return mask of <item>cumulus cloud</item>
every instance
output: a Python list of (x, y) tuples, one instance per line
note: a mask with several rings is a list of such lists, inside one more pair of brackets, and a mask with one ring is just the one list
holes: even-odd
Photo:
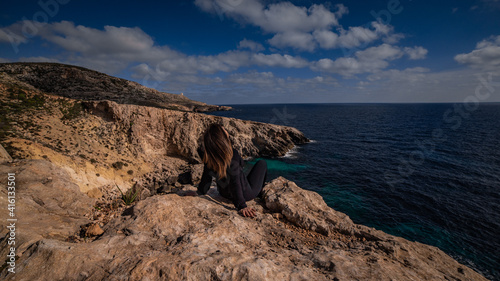
[(289, 47), (304, 51), (313, 51), (319, 47), (325, 49), (342, 48), (352, 48), (384, 38), (394, 43), (403, 36), (393, 34), (393, 27), (376, 21), (368, 23), (364, 26), (356, 26), (345, 29), (338, 22), (343, 15), (348, 13), (348, 9), (342, 4), (335, 5), (335, 12), (320, 4), (313, 4), (309, 8), (297, 6), (289, 2), (283, 2), (266, 5), (257, 0), (196, 0), (195, 4), (203, 10), (208, 12), (221, 14), (245, 24), (250, 24), (261, 28), (264, 32), (273, 34), (272, 38), (267, 41), (274, 47), (283, 48)]
[(255, 52), (261, 51), (265, 49), (262, 44), (259, 43), (251, 40), (243, 39), (245, 40), (240, 41), (238, 45), (238, 49), (248, 49)]
[(416, 48), (418, 50), (422, 49), (426, 51), (424, 48), (420, 47), (400, 49), (402, 48), (390, 45), (385, 43), (378, 46), (368, 48), (364, 50), (355, 52), (354, 57), (343, 57), (333, 60), (327, 58), (318, 60), (318, 61), (312, 64), (311, 68), (314, 70), (323, 71), (340, 74), (341, 75), (347, 77), (362, 73), (373, 73), (381, 70), (385, 68), (389, 65), (389, 62), (400, 58), (407, 53), (411, 57)]
[(291, 32), (279, 33), (272, 38), (268, 41), (270, 44), (278, 48), (293, 47), (301, 50), (312, 51), (316, 48), (316, 44), (313, 40), (314, 38), (311, 34), (303, 32), (297, 32), (289, 31)]
[(347, 9), (341, 4), (336, 6), (337, 12), (332, 12), (323, 5), (313, 5), (309, 8), (296, 6), (289, 2), (283, 2), (271, 4), (266, 7), (259, 0), (196, 0), (195, 4), (203, 10), (207, 12), (216, 13), (222, 13), (227, 16), (236, 20), (255, 25), (261, 28), (266, 32), (277, 33), (282, 32), (297, 31), (308, 32), (322, 28), (328, 28), (338, 24), (338, 20), (343, 14), (347, 13)]
[(266, 54), (259, 53), (253, 55), (252, 59), (255, 64), (260, 65), (275, 67), (296, 68), (300, 68), (308, 66), (309, 62), (302, 58), (289, 55), (273, 54), (266, 55)]
[[(151, 37), (139, 28), (105, 26), (102, 30), (79, 25), (65, 21), (37, 26), (37, 36), (62, 48), (70, 54), (66, 57), (57, 59), (40, 57), (30, 58), (24, 58), (24, 60), (40, 61), (61, 61), (73, 63), (109, 73), (115, 73), (124, 69), (131, 64), (137, 65), (133, 69), (139, 73), (147, 73), (151, 76), (162, 78), (175, 74), (192, 75), (199, 73), (204, 74), (213, 74), (219, 72), (229, 72), (245, 66), (255, 65), (277, 67), (294, 68), (305, 67), (309, 64), (305, 59), (289, 55), (256, 53), (264, 48), (262, 44), (249, 40), (242, 40), (239, 44), (239, 50), (231, 50), (215, 55), (202, 56), (195, 55), (189, 56), (185, 54), (171, 49), (167, 46), (157, 46)], [(0, 28), (0, 32), (22, 36), (21, 29), (20, 22), (8, 27)]]
[(284, 84), (284, 78), (275, 77), (272, 72), (263, 72), (251, 71), (251, 72), (240, 74), (242, 73), (237, 73), (229, 75), (224, 81), (225, 82), (240, 84), (246, 84), (257, 85), (261, 86), (265, 85)]
[(497, 36), (493, 36), (478, 43), (477, 44), (475, 49), (469, 53), (459, 54), (453, 58), (458, 62), (467, 65), (473, 68), (484, 70), (500, 70), (500, 35)]
[(412, 61), (413, 60), (424, 59), (426, 56), (428, 52), (428, 50), (422, 47), (418, 46), (412, 48), (408, 47), (405, 47), (404, 49), (406, 53)]
[[(331, 77), (329, 73), (351, 76), (363, 73), (371, 74), (369, 82), (381, 81), (389, 75), (395, 76), (397, 72), (385, 71), (390, 62), (406, 55), (411, 59), (423, 58), (428, 51), (421, 47), (403, 48), (386, 43), (355, 52), (352, 57), (326, 58), (312, 62), (300, 56), (278, 53), (272, 47), (268, 54), (260, 43), (245, 39), (238, 43), (238, 48), (213, 55), (189, 55), (155, 43), (152, 37), (138, 27), (126, 27), (106, 26), (100, 29), (79, 25), (66, 21), (38, 25), (34, 22), (17, 22), (10, 26), (0, 28), (0, 41), (7, 42), (16, 36), (18, 44), (28, 43), (31, 38), (37, 37), (51, 47), (56, 46), (64, 51), (52, 57), (28, 57), (17, 59), (27, 61), (53, 61), (76, 64), (111, 74), (129, 69), (132, 78), (146, 86), (168, 91), (189, 92), (194, 93), (191, 98), (212, 102), (216, 102), (216, 98), (207, 100), (216, 91), (222, 91), (221, 100), (237, 94), (244, 98), (255, 95), (256, 92), (271, 95), (269, 102), (283, 102), (283, 95), (294, 95), (290, 102), (305, 100), (320, 102), (324, 96), (331, 93), (331, 88), (339, 86), (339, 82)], [(360, 45), (382, 38), (395, 35), (392, 27), (378, 23), (372, 23), (366, 27), (355, 27), (344, 30), (337, 21), (348, 10), (342, 6), (337, 6), (337, 12), (332, 12), (320, 5), (307, 9), (294, 6), (290, 3), (276, 6), (263, 6), (256, 1), (248, 0), (241, 5), (254, 5), (259, 9), (254, 9), (255, 15), (251, 15), (250, 7), (247, 16), (261, 19), (266, 32), (274, 32), (270, 41), (273, 45), (284, 47), (294, 45), (307, 51), (319, 47), (327, 49)], [(311, 78), (279, 77), (268, 68), (307, 68), (322, 72)], [(308, 25), (304, 27), (292, 26), (282, 26), (267, 18), (272, 15), (290, 15), (294, 13), (307, 18)], [(265, 72), (253, 70), (246, 73), (233, 73), (244, 67), (267, 67)], [(22, 28), (28, 24), (35, 26), (37, 31), (26, 37)], [(240, 0), (225, 0), (227, 5)], [(406, 71), (400, 75), (416, 74)], [(276, 100), (272, 99), (275, 94)]]
[(28, 30), (26, 27), (23, 30), (23, 25), (24, 27), (26, 22), (32, 22), (30, 21), (22, 21), (15, 23), (10, 26), (7, 28), (0, 28), (0, 42), (7, 42), (13, 44), (18, 44), (25, 43), (28, 41), (29, 37), (32, 37), (37, 29), (32, 29), (32, 28)]

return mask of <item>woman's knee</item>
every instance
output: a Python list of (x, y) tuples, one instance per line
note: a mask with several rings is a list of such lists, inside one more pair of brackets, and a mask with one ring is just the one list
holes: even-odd
[(267, 163), (266, 161), (261, 159), (262, 160), (258, 160), (255, 165), (267, 169)]

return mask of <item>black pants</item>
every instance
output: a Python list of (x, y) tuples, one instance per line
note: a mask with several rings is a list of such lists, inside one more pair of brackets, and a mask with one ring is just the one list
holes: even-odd
[(252, 168), (247, 177), (249, 183), (251, 188), (249, 189), (245, 189), (243, 194), (246, 201), (252, 200), (253, 199), (260, 195), (260, 191), (261, 192), (267, 177), (267, 163), (263, 160), (258, 160)]

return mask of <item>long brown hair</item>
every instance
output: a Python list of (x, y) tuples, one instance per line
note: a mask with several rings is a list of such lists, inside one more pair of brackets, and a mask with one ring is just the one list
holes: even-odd
[(204, 135), (204, 150), (203, 161), (207, 166), (218, 174), (220, 178), (226, 178), (226, 170), (230, 163), (233, 156), (233, 152), (231, 142), (228, 135), (221, 125), (217, 124), (212, 124), (207, 130)]

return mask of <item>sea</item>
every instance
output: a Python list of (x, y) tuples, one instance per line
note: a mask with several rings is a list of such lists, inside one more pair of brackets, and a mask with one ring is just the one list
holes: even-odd
[[(330, 207), (347, 214), (356, 223), (366, 225), (409, 240), (436, 246), (463, 264), (469, 266), (491, 280), (500, 280), (500, 103), (440, 104), (284, 104), (230, 105), (234, 110), (209, 113), (215, 115), (295, 127), (304, 133), (312, 142), (298, 145), (283, 157), (265, 158), (268, 165), (268, 181), (281, 176), (293, 181), (300, 187), (319, 193)], [(247, 169), (256, 161), (263, 158), (258, 158), (247, 162)]]

